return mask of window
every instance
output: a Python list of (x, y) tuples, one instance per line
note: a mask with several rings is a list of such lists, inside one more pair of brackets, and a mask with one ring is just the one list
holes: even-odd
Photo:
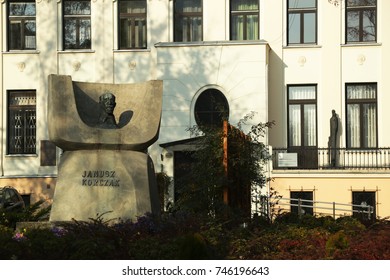
[[(353, 215), (356, 218), (364, 220), (371, 220), (376, 218), (376, 202), (375, 195), (376, 197), (376, 192), (370, 191), (353, 191), (352, 193)], [(371, 210), (367, 207), (369, 206), (373, 207), (371, 209), (372, 213), (368, 210)], [(369, 212), (371, 213), (366, 213)]]
[(36, 49), (36, 6), (35, 1), (30, 1), (8, 1), (8, 50), (27, 50)]
[(147, 47), (147, 19), (146, 4), (146, 0), (120, 0), (119, 3), (119, 49), (143, 49)]
[(288, 44), (317, 44), (317, 0), (288, 0), (288, 18), (287, 22), (288, 26)]
[(376, 84), (346, 84), (347, 126), (347, 148), (376, 148), (377, 146), (377, 89)]
[[(313, 215), (313, 192), (311, 191), (291, 191), (290, 194), (291, 202), (290, 200), (291, 209), (291, 213), (299, 214), (303, 215), (301, 214)], [(300, 209), (300, 214), (299, 212)]]
[(346, 43), (365, 42), (376, 42), (376, 0), (346, 0)]
[(8, 94), (8, 154), (36, 154), (36, 95), (35, 91), (10, 91)]
[(230, 23), (230, 36), (231, 40), (259, 40), (259, 0), (231, 0), (230, 5), (231, 14)]
[(199, 126), (206, 125), (217, 125), (222, 127), (223, 121), (228, 119), (229, 113), (229, 107), (228, 102), (223, 94), (219, 90), (215, 89), (208, 89), (201, 93), (196, 102), (195, 107), (195, 120)]
[(76, 1), (70, 0), (63, 0), (63, 17), (64, 49), (91, 49), (91, 2), (88, 0), (80, 0)]
[(317, 132), (316, 87), (315, 85), (296, 85), (292, 86), (288, 86), (288, 152), (297, 154), (299, 168), (310, 169), (314, 169), (318, 167), (317, 138)]
[(202, 0), (175, 0), (174, 5), (174, 16), (175, 14), (174, 23), (174, 42), (184, 42), (201, 41), (203, 40), (202, 23)]
[(302, 86), (288, 86), (288, 115), (289, 119), (288, 124), (289, 130), (288, 141), (289, 147), (306, 146), (317, 146), (317, 129), (316, 122), (317, 124), (316, 103), (316, 85), (304, 85)]

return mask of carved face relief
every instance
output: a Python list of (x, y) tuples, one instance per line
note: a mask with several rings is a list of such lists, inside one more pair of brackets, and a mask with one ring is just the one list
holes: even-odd
[(101, 96), (100, 95), (99, 101), (103, 108), (106, 113), (110, 115), (113, 114), (116, 104), (115, 100), (115, 96), (111, 93), (106, 93)]

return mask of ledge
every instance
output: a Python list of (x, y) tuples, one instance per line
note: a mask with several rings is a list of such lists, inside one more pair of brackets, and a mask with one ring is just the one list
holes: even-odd
[(40, 51), (38, 50), (12, 50), (8, 51), (3, 51), (2, 54), (6, 55), (23, 54), (40, 54)]
[(347, 48), (350, 47), (377, 47), (382, 46), (382, 43), (370, 43), (367, 42), (363, 43), (356, 43), (342, 44), (341, 46), (342, 48), (347, 47)]
[(57, 53), (60, 54), (67, 54), (82, 53), (95, 53), (95, 50), (57, 50)]
[(157, 48), (162, 47), (192, 47), (211, 46), (230, 46), (251, 45), (268, 45), (268, 42), (264, 40), (257, 40), (239, 41), (233, 40), (235, 41), (209, 41), (187, 42), (160, 42), (153, 45)]
[(303, 49), (307, 48), (306, 49), (310, 48), (314, 49), (312, 48), (322, 48), (322, 45), (312, 44), (297, 44), (295, 45), (289, 45), (283, 46), (283, 49)]

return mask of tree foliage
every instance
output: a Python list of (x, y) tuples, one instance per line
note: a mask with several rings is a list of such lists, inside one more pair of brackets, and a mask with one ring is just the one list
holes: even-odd
[[(240, 194), (246, 185), (250, 189), (260, 188), (264, 186), (267, 180), (264, 167), (269, 159), (268, 151), (264, 141), (267, 131), (273, 124), (273, 122), (261, 123), (254, 125), (247, 125), (252, 119), (255, 113), (250, 113), (242, 119), (234, 126), (229, 125), (230, 128), (226, 136), (223, 127), (207, 126), (194, 126), (188, 129), (196, 139), (195, 148), (191, 153), (192, 162), (186, 175), (181, 182), (175, 182), (175, 187), (178, 186), (180, 191), (176, 207), (208, 215), (215, 215), (231, 210), (237, 210), (227, 206), (223, 200), (224, 189), (228, 186), (233, 194)], [(228, 165), (224, 167), (224, 139), (228, 139)], [(248, 132), (244, 132), (244, 126), (249, 128)]]

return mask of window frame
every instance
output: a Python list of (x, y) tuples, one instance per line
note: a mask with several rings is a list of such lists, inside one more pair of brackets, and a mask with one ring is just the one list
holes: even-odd
[[(118, 33), (117, 31), (118, 37), (118, 49), (122, 50), (141, 49), (147, 49), (148, 45), (148, 38), (147, 34), (148, 24), (148, 5), (146, 0), (119, 0), (117, 5), (118, 11)], [(121, 2), (133, 2), (135, 1), (143, 1), (145, 4), (145, 12), (143, 13), (121, 13)], [(131, 20), (131, 30), (132, 37), (131, 42), (132, 42), (130, 47), (123, 47), (122, 45), (122, 41), (123, 39), (121, 35), (122, 31), (121, 22), (122, 19), (126, 19)], [(141, 18), (145, 21), (145, 34), (143, 42), (140, 47), (135, 46), (135, 37), (134, 39), (136, 32), (135, 30), (136, 26), (136, 19), (138, 19)]]
[[(203, 13), (204, 9), (203, 4), (203, 0), (200, 0), (200, 5), (201, 11), (199, 12), (178, 12), (176, 6), (177, 2), (180, 1), (185, 1), (183, 0), (174, 0), (173, 3), (173, 38), (174, 42), (200, 42), (203, 41), (204, 30), (204, 24)], [(200, 17), (201, 19), (201, 31), (200, 38), (196, 38), (199, 40), (188, 40), (184, 41), (184, 37), (180, 40), (179, 41), (178, 36), (177, 25), (180, 19), (185, 18), (185, 17), (194, 18)], [(190, 33), (191, 29), (189, 28), (188, 28), (186, 33)]]
[[(371, 149), (378, 149), (378, 90), (377, 83), (345, 83), (345, 95), (346, 117), (346, 149), (362, 149), (366, 150)], [(360, 114), (359, 122), (360, 128), (359, 138), (360, 143), (360, 147), (351, 147), (351, 141), (349, 133), (348, 105), (353, 104), (359, 104), (359, 113), (363, 113), (363, 105), (371, 104), (375, 104), (375, 130), (376, 128), (375, 135), (375, 147), (365, 147), (365, 143), (364, 141), (365, 137), (364, 132), (364, 118), (363, 114)], [(364, 85), (371, 85), (375, 86), (375, 99), (370, 98), (352, 99), (348, 99), (348, 86), (362, 86)]]
[[(197, 98), (194, 105), (194, 115), (195, 121), (199, 127), (206, 126), (214, 126), (218, 125), (222, 128), (223, 120), (229, 120), (230, 108), (229, 103), (225, 95), (219, 90), (215, 88), (210, 88), (201, 92)], [(208, 107), (208, 111), (202, 109)], [(213, 98), (215, 102), (210, 102)], [(209, 123), (207, 119), (212, 120)]]
[[(287, 27), (287, 44), (288, 46), (295, 45), (317, 45), (318, 43), (318, 1), (314, 0), (315, 2), (315, 6), (314, 8), (308, 7), (310, 8), (290, 8), (289, 4), (289, 0), (287, 0), (287, 21), (286, 19)], [(315, 21), (314, 42), (305, 42), (305, 27), (304, 29), (305, 25), (304, 15), (307, 14), (314, 14), (315, 18)], [(290, 22), (290, 15), (293, 14), (298, 14), (299, 16), (300, 21), (299, 34), (299, 42), (290, 43), (290, 27), (291, 29)]]
[(363, 220), (368, 220), (368, 214), (359, 213), (354, 211), (366, 211), (369, 209), (365, 207), (354, 206), (361, 204), (363, 202), (371, 201), (373, 205), (369, 205), (367, 202), (367, 205), (371, 206), (373, 211), (372, 216), (370, 220), (375, 220), (376, 218), (376, 207), (377, 201), (376, 197), (377, 193), (376, 191), (365, 191), (367, 190), (360, 191), (352, 190), (352, 205), (353, 203), (352, 210), (352, 216), (355, 218)]
[[(308, 215), (313, 216), (314, 214), (314, 191), (306, 191), (302, 190), (300, 191), (296, 191), (290, 190), (290, 212), (299, 215)], [(297, 206), (298, 202), (296, 199), (309, 200), (313, 201), (312, 202), (306, 201), (302, 201), (301, 204), (303, 206), (301, 210), (305, 211), (301, 213), (298, 213), (299, 206)], [(309, 206), (307, 207), (304, 206)]]
[[(378, 1), (376, 0), (372, 0), (375, 1), (375, 5), (364, 5), (348, 6), (348, 1), (353, 1), (355, 0), (347, 0), (345, 4), (345, 43), (347, 44), (368, 43), (376, 43), (377, 41), (377, 30), (378, 26), (377, 22), (378, 10)], [(364, 40), (363, 24), (363, 20), (364, 18), (363, 13), (368, 10), (370, 11), (374, 11), (375, 13), (375, 21), (374, 25), (375, 25), (374, 31), (375, 33), (374, 40)], [(359, 39), (356, 41), (352, 41), (348, 40), (348, 30), (349, 26), (348, 21), (348, 14), (351, 12), (359, 12)], [(357, 0), (355, 1), (360, 1), (361, 0)]]
[[(241, 10), (233, 11), (233, 0), (230, 0), (230, 5), (229, 9), (230, 13), (230, 30), (229, 34), (230, 40), (259, 40), (260, 36), (260, 2), (261, 1), (257, 0), (257, 4), (258, 4), (257, 10)], [(233, 19), (232, 21), (234, 15), (241, 15), (245, 18), (243, 18), (243, 23), (244, 25), (243, 30), (244, 34), (243, 35), (243, 39), (239, 39), (233, 38)], [(247, 28), (247, 16), (250, 15), (257, 15), (258, 24), (257, 29), (257, 38), (252, 39), (248, 39)]]
[[(318, 91), (317, 84), (288, 84), (287, 87), (287, 144), (289, 148), (304, 147), (318, 147), (318, 107), (317, 103), (318, 99)], [(304, 113), (304, 105), (315, 105), (315, 123), (316, 127), (315, 132), (316, 143), (315, 146), (307, 146), (303, 143), (305, 143), (304, 126), (305, 122)], [(300, 110), (301, 120), (300, 127), (301, 125), (300, 138), (301, 146), (296, 146), (290, 145), (290, 109), (290, 105), (300, 105)], [(290, 99), (289, 95), (290, 89), (295, 87), (314, 87), (315, 93), (315, 99)]]
[[(92, 46), (92, 7), (91, 0), (63, 0), (62, 3), (62, 27), (63, 35), (62, 33), (63, 45), (63, 50), (91, 50)], [(69, 3), (67, 2), (89, 2), (89, 6), (90, 12), (89, 14), (66, 14), (65, 11), (65, 3)], [(66, 30), (66, 23), (65, 23), (67, 19), (72, 20), (76, 20), (76, 43), (74, 47), (67, 47), (66, 38), (67, 33)], [(89, 31), (90, 39), (89, 37), (90, 42), (84, 47), (83, 47), (81, 42), (80, 41), (80, 21), (83, 20), (89, 20)]]
[[(37, 136), (36, 138), (37, 130), (37, 108), (36, 104), (37, 100), (36, 91), (34, 90), (8, 90), (7, 93), (7, 155), (37, 155)], [(21, 137), (21, 147), (19, 148), (12, 142), (17, 142), (16, 138), (18, 133), (14, 131), (16, 124), (12, 122), (12, 117), (16, 111), (22, 112)], [(28, 98), (32, 98), (34, 104), (11, 104), (14, 95), (20, 95)], [(33, 127), (28, 128), (28, 119), (27, 112), (35, 112), (31, 115), (34, 121)], [(28, 147), (28, 137), (32, 137), (34, 143), (32, 147)], [(27, 129), (30, 129), (30, 134), (28, 133)], [(31, 103), (28, 100), (27, 103)]]
[[(22, 1), (10, 0), (7, 3), (6, 7), (7, 21), (6, 26), (7, 30), (6, 34), (7, 38), (7, 51), (11, 51), (16, 50), (18, 51), (23, 50), (21, 51), (30, 50), (36, 50), (37, 48), (37, 36), (36, 13), (36, 4), (35, 0), (26, 0)], [(33, 21), (35, 25), (34, 43), (34, 47), (30, 48), (26, 47), (26, 40), (25, 29), (23, 28), (20, 29), (20, 48), (11, 48), (11, 22), (13, 18), (14, 22), (16, 20), (20, 20), (20, 26), (24, 26), (26, 21)], [(26, 3), (33, 4), (35, 7), (35, 14), (33, 15), (11, 16), (10, 13), (10, 6), (14, 3)]]

